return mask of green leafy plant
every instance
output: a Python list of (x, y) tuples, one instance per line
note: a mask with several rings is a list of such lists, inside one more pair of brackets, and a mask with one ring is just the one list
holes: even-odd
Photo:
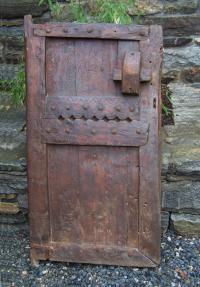
[(99, 22), (113, 23), (120, 24), (131, 24), (132, 20), (128, 13), (128, 8), (129, 6), (134, 4), (134, 0), (130, 1), (121, 0), (117, 1), (109, 0), (95, 0), (97, 1), (92, 0), (90, 5), (94, 8), (90, 10), (93, 11), (93, 15), (96, 21)]
[[(163, 101), (162, 103), (162, 111), (164, 115), (168, 116), (172, 113), (172, 109), (167, 106)], [(165, 102), (169, 102), (172, 106), (172, 95), (171, 91), (167, 88), (165, 92)]]
[[(113, 0), (88, 0), (87, 2), (78, 0), (70, 0), (68, 5), (69, 11), (72, 17), (73, 21), (82, 23), (93, 22), (103, 22), (108, 23), (125, 24), (129, 24), (133, 21), (128, 13), (128, 7), (133, 7), (135, 0), (117, 0), (119, 1)], [(60, 4), (55, 0), (39, 0), (38, 4), (40, 5), (44, 4), (48, 4), (51, 11), (54, 16), (58, 16), (62, 9)]]
[(81, 23), (85, 23), (89, 22), (89, 20), (86, 14), (86, 12), (83, 5), (81, 5), (80, 1), (77, 1), (71, 0), (69, 4), (69, 8), (70, 12), (69, 12), (71, 15), (73, 21)]
[(13, 79), (9, 80), (1, 80), (0, 83), (0, 89), (8, 92), (11, 96), (11, 100), (14, 105), (19, 106), (23, 105), (25, 98), (25, 92), (26, 88), (25, 79), (25, 74), (24, 63), (22, 63), (19, 65), (19, 69), (16, 75)]
[(59, 15), (61, 11), (61, 7), (59, 3), (57, 1), (51, 0), (39, 0), (38, 3), (39, 5), (48, 4), (49, 7), (51, 11), (54, 16), (58, 16)]

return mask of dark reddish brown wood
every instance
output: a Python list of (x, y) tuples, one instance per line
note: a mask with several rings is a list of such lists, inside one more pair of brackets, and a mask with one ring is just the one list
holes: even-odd
[(141, 52), (144, 56), (146, 63), (147, 61), (151, 64), (153, 72), (152, 75), (152, 80), (150, 84), (145, 84), (142, 86), (140, 99), (141, 101), (140, 108), (141, 106), (141, 118), (149, 121), (151, 127), (149, 133), (148, 144), (140, 148), (140, 187), (139, 220), (140, 224), (139, 231), (139, 248), (142, 252), (144, 254), (155, 262), (159, 262), (160, 258), (160, 251), (158, 247), (160, 244), (160, 230), (158, 226), (160, 227), (160, 164), (160, 125), (161, 121), (160, 94), (160, 74), (162, 55), (162, 30), (160, 26), (150, 26), (150, 43), (146, 41), (140, 43), (140, 48)]
[(49, 118), (60, 119), (58, 118), (67, 119), (72, 119), (70, 118), (87, 120), (91, 119), (96, 120), (103, 120), (107, 121), (112, 120), (121, 120), (129, 122), (135, 120), (139, 120), (139, 114), (138, 97), (101, 97), (89, 96), (85, 95), (84, 97), (78, 96), (74, 97), (68, 96), (69, 97), (61, 96), (54, 96), (46, 97), (46, 111), (45, 118)]
[[(40, 128), (40, 118), (45, 110), (45, 38), (37, 37), (32, 37), (32, 26), (30, 17), (25, 17), (25, 29), (26, 51), (25, 49), (26, 63), (27, 96), (27, 152), (28, 174), (28, 185), (29, 207), (30, 238), (31, 244), (34, 243), (43, 245), (49, 243), (49, 207), (47, 181), (47, 170), (46, 153), (47, 145), (41, 143), (41, 134), (38, 132)], [(33, 262), (37, 261), (38, 256), (35, 253), (34, 249), (31, 249), (31, 258)], [(48, 258), (48, 252), (44, 255), (39, 255), (39, 258)]]
[(143, 40), (148, 37), (149, 33), (149, 27), (140, 25), (129, 25), (129, 26), (110, 24), (86, 24), (58, 23), (48, 23), (41, 25), (34, 25), (34, 35), (37, 36), (46, 37), (79, 38), (110, 39), (133, 40)]
[(74, 120), (66, 119), (67, 120), (42, 119), (41, 122), (42, 126), (41, 133), (43, 143), (60, 144), (89, 145), (121, 146), (141, 146), (147, 144), (148, 134), (148, 129), (149, 127), (147, 123), (136, 121), (129, 122), (125, 121), (116, 121), (112, 120), (107, 122), (103, 120), (86, 120), (78, 119)]
[(159, 26), (129, 26), (106, 24), (88, 24), (58, 23), (32, 24), (30, 16), (26, 16), (25, 21), (27, 88), (28, 166), (29, 210), (30, 227), (31, 258), (34, 265), (39, 260), (50, 260), (131, 266), (145, 266), (154, 267), (159, 263), (160, 239), (160, 151), (159, 139), (160, 119), (160, 75), (162, 35)]
[(132, 94), (136, 95), (139, 93), (140, 83), (140, 52), (129, 52), (125, 54), (123, 65), (122, 76), (122, 92), (126, 94)]

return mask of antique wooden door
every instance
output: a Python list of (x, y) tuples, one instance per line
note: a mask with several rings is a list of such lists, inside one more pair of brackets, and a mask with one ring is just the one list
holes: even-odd
[(160, 251), (160, 157), (159, 139), (160, 117), (160, 71), (162, 48), (162, 34), (159, 26), (124, 26), (108, 24), (78, 24), (62, 23), (32, 24), (30, 16), (25, 16), (27, 91), (28, 173), (29, 208), (31, 252), (32, 263), (36, 263), (39, 260), (51, 260), (134, 266), (154, 266), (159, 263)]

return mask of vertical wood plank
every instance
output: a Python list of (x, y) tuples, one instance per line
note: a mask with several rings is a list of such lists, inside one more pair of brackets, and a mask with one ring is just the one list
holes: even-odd
[(126, 155), (127, 147), (110, 147), (108, 150), (108, 161), (106, 164), (108, 165), (107, 176), (107, 215), (109, 223), (110, 239), (109, 243), (118, 246), (126, 246), (127, 244), (128, 223), (127, 218), (127, 175), (127, 160)]
[(46, 92), (48, 96), (54, 95), (59, 96), (75, 96), (76, 94), (75, 84), (76, 80), (75, 61), (76, 63), (75, 52), (75, 45), (74, 40), (68, 39), (69, 40), (63, 39), (47, 39), (46, 46)]
[(48, 181), (50, 205), (50, 218), (51, 226), (52, 242), (64, 242), (68, 243), (73, 242), (80, 243), (81, 233), (81, 229), (79, 225), (80, 206), (79, 197), (79, 184), (78, 147), (74, 146), (58, 145), (48, 145)]
[(45, 37), (31, 37), (30, 32), (30, 26), (26, 30), (26, 71), (27, 93), (27, 151), (28, 173), (29, 212), (30, 236), (31, 245), (36, 244), (42, 245), (49, 243), (49, 216), (48, 201), (47, 178), (46, 146), (47, 145), (41, 143), (40, 126), (40, 118), (44, 112), (45, 92)]
[(140, 47), (143, 56), (146, 57), (150, 64), (152, 64), (152, 82), (149, 84), (143, 84), (141, 89), (140, 104), (141, 113), (140, 114), (141, 119), (145, 120), (150, 123), (149, 137), (147, 145), (140, 147), (140, 195), (139, 204), (140, 208), (139, 221), (139, 247), (142, 252), (156, 263), (159, 263), (160, 257), (160, 237), (161, 233), (160, 228), (160, 139), (159, 135), (160, 125), (160, 70), (161, 64), (162, 42), (162, 32), (160, 26), (150, 26), (150, 41), (145, 41), (141, 42)]
[(76, 73), (76, 90), (78, 96), (99, 96), (103, 97), (108, 96), (115, 96), (116, 92), (116, 87), (114, 82), (112, 78), (113, 72), (116, 63), (117, 41), (107, 40), (103, 41), (99, 40), (90, 40), (76, 40), (75, 43)]
[(138, 239), (139, 217), (139, 148), (127, 148), (126, 154), (127, 156), (127, 179), (126, 177), (127, 183), (127, 214), (128, 228), (127, 243), (128, 247), (131, 247), (138, 248)]

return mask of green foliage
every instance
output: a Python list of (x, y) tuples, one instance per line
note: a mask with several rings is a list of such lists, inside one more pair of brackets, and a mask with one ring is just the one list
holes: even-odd
[(130, 16), (128, 14), (128, 8), (132, 5), (134, 4), (134, 0), (130, 1), (121, 0), (117, 1), (109, 0), (95, 0), (97, 1), (92, 1), (93, 3), (92, 4), (94, 8), (92, 11), (93, 11), (93, 15), (97, 23), (98, 22), (112, 23), (121, 24), (131, 24), (132, 21)]
[(11, 100), (14, 105), (19, 106), (23, 105), (25, 98), (25, 91), (26, 87), (25, 82), (25, 74), (24, 65), (22, 62), (19, 67), (19, 69), (15, 77), (11, 80), (1, 80), (0, 83), (0, 89), (1, 89), (8, 92), (11, 96)]
[[(117, 0), (119, 1), (113, 0), (88, 0), (86, 4), (85, 1), (71, 0), (69, 2), (69, 13), (72, 17), (73, 21), (82, 23), (95, 22), (115, 23), (118, 24), (129, 24), (132, 22), (131, 18), (128, 13), (128, 8), (133, 7), (135, 0)], [(48, 4), (53, 16), (57, 16), (61, 13), (62, 9), (59, 3), (55, 0), (39, 0), (39, 5)]]
[(48, 4), (49, 7), (53, 15), (53, 16), (57, 16), (59, 15), (61, 11), (61, 7), (59, 3), (57, 1), (51, 0), (38, 0), (38, 3), (39, 5)]
[(72, 18), (72, 19), (74, 22), (85, 23), (89, 22), (89, 20), (87, 16), (83, 5), (80, 4), (80, 1), (72, 0), (71, 0), (69, 4), (69, 8), (70, 12), (69, 12)]
[[(164, 115), (168, 117), (172, 113), (172, 109), (171, 109), (163, 103), (162, 104), (162, 111)], [(172, 104), (172, 93), (167, 87), (165, 94), (165, 102), (167, 101)]]

